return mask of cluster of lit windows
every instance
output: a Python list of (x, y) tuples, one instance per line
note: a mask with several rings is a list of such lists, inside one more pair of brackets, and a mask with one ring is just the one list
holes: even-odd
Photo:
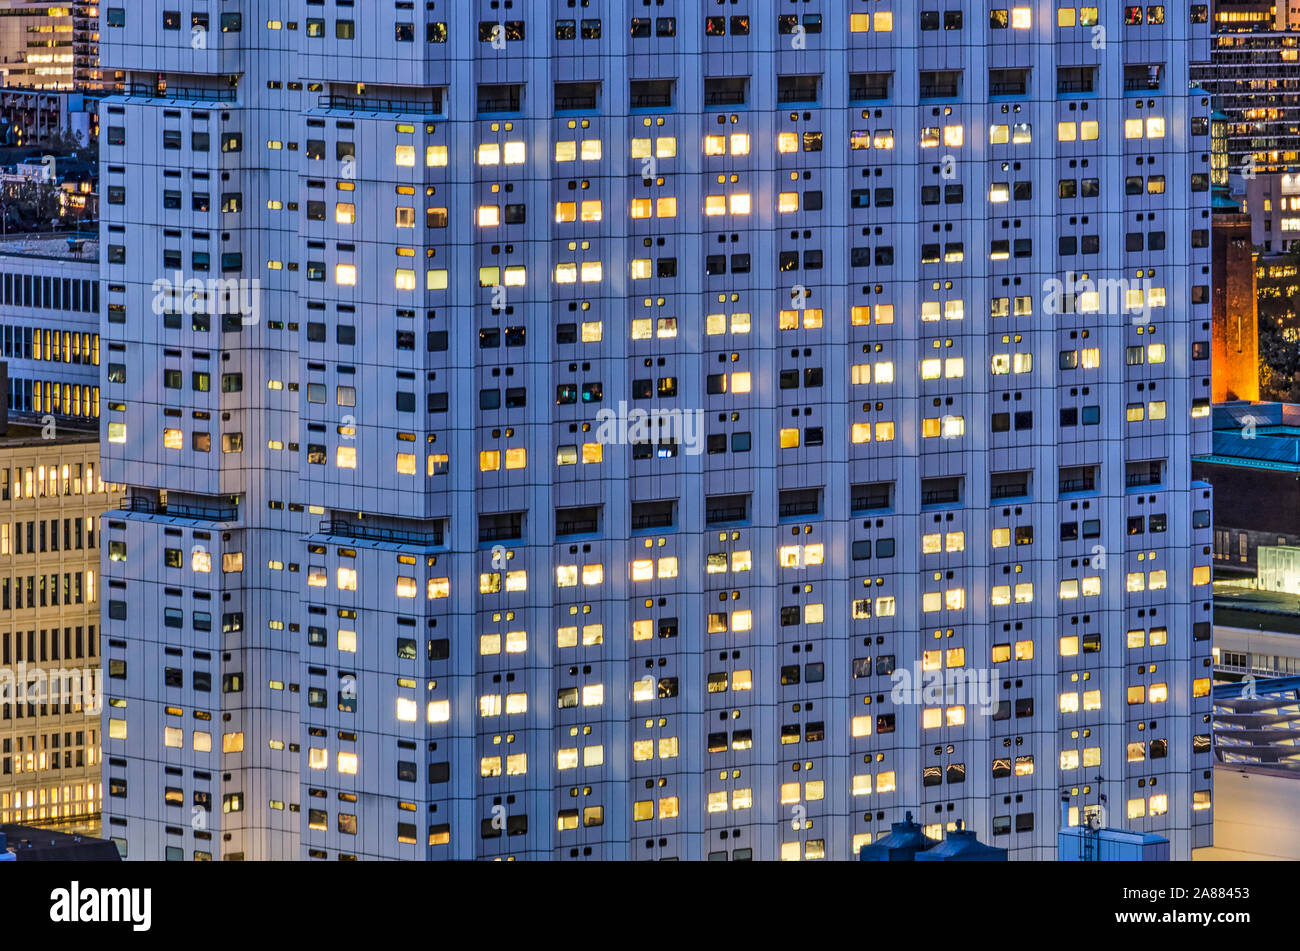
[(102, 785), (97, 783), (77, 783), (6, 792), (0, 793), (0, 823), (17, 823), (49, 819), (65, 819), (99, 814)]

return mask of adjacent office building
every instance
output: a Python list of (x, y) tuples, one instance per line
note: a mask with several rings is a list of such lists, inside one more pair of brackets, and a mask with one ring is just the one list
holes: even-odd
[(65, 0), (56, 3), (49, 0), (0, 0), (0, 68), (4, 87), (43, 90), (98, 90), (102, 84), (99, 68), (99, 4), (93, 0)]
[(1213, 0), (1213, 34), (1208, 48), (1211, 56), (1196, 62), (1192, 69), (1192, 79), (1215, 98), (1215, 107), (1227, 115), (1227, 147), (1230, 168), (1254, 175), (1294, 171), (1300, 151), (1300, 111), (1295, 102), (1295, 93), (1300, 87), (1300, 65), (1295, 57), (1300, 46), (1300, 6), (1285, 0)]
[[(1188, 63), (1208, 58), (1207, 7), (925, 4), (600, 4), (330, 4), (269, 0), (200, 11), (150, 2), (104, 6), (104, 59), (125, 81), (101, 112), (102, 222), (105, 477), (128, 485), (129, 501), (106, 517), (104, 649), (110, 667), (103, 827), (130, 859), (847, 859), (911, 812), (934, 838), (961, 827), (1017, 859), (1054, 858), (1061, 794), (1071, 823), (1109, 803), (1109, 825), (1167, 836), (1175, 859), (1210, 841), (1210, 524), (1210, 488), (1192, 481), (1191, 454), (1209, 450), (1210, 244), (1209, 96), (1188, 87)], [(192, 45), (191, 16), (211, 16), (205, 46)]]
[(99, 654), (99, 608), (96, 583), (99, 573), (99, 515), (108, 506), (108, 486), (99, 479), (97, 432), (92, 429), (75, 430), (66, 424), (10, 421), (0, 447), (0, 656), (0, 821), (98, 834), (101, 792), (100, 744), (102, 689)]
[(109, 493), (117, 488), (102, 482), (98, 459), (99, 332), (97, 242), (89, 239), (26, 235), (0, 241), (0, 355), (7, 424), (0, 436), (0, 821), (95, 834), (99, 830), (101, 697), (97, 579), (99, 575), (99, 515), (110, 506)]

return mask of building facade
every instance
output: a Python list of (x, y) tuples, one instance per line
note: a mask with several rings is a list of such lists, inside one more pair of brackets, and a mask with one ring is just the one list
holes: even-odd
[[(1250, 177), (1295, 171), (1300, 153), (1300, 108), (1296, 104), (1296, 92), (1300, 90), (1300, 67), (1295, 56), (1300, 45), (1300, 5), (1272, 0), (1212, 0), (1213, 33), (1207, 57), (1192, 67), (1192, 80), (1214, 97), (1215, 108), (1225, 113), (1229, 167)], [(1192, 5), (1202, 16), (1208, 5)]]
[(1215, 406), (1211, 451), (1193, 458), (1193, 477), (1215, 487), (1213, 558), (1216, 569), (1224, 576), (1241, 575), (1254, 576), (1258, 567), (1258, 548), (1265, 546), (1300, 544), (1300, 407), (1290, 403), (1241, 403)]
[(11, 422), (0, 441), (0, 821), (98, 835), (102, 794), (100, 756), (104, 682), (100, 667), (99, 608), (98, 598), (100, 514), (109, 507), (110, 486), (101, 481), (96, 432), (28, 419)]
[[(101, 108), (103, 191), (125, 190), (102, 221), (105, 364), (105, 472), (131, 494), (106, 531), (124, 558), (105, 561), (105, 656), (128, 674), (111, 688), (104, 828), (132, 858), (848, 859), (910, 810), (935, 837), (960, 824), (1016, 859), (1053, 858), (1061, 793), (1072, 822), (1107, 799), (1129, 828), (1167, 835), (1177, 858), (1210, 841), (1209, 656), (1209, 526), (1193, 527), (1210, 491), (1191, 480), (1190, 455), (1208, 448), (1210, 314), (1209, 99), (1188, 85), (1188, 64), (1209, 58), (1206, 8), (949, 4), (942, 10), (884, 1), (810, 9), (754, 0), (715, 10), (690, 3), (420, 7), (226, 2), (198, 48), (185, 10), (147, 0), (103, 7), (103, 60), (125, 83)], [(920, 689), (937, 672), (951, 691)]]
[(65, 0), (56, 4), (45, 0), (0, 0), (0, 65), (5, 87), (27, 89), (97, 91), (103, 86), (99, 68), (99, 4), (91, 0)]

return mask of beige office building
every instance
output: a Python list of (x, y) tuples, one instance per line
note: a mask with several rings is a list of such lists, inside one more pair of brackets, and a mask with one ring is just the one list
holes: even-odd
[(100, 825), (100, 718), (106, 695), (100, 663), (98, 612), (99, 521), (114, 488), (101, 480), (97, 433), (77, 431), (51, 416), (10, 422), (7, 434), (0, 434), (0, 821), (98, 834)]

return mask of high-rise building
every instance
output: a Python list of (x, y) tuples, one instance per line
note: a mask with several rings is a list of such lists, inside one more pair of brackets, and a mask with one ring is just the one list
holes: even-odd
[(104, 830), (134, 858), (847, 859), (910, 811), (936, 837), (960, 825), (1017, 860), (1055, 856), (1061, 794), (1071, 822), (1106, 807), (1108, 825), (1168, 836), (1176, 859), (1210, 840), (1210, 535), (1208, 486), (1192, 482), (1190, 455), (1208, 449), (1210, 314), (1209, 99), (1188, 85), (1188, 63), (1207, 59), (1208, 17), (1177, 7), (861, 3), (791, 7), (761, 0), (702, 10), (698, 4), (365, 5), (224, 2), (197, 43), (187, 13), (149, 2), (104, 7), (104, 61), (126, 84), (101, 110), (104, 205), (105, 475), (130, 486), (130, 504), (107, 516), (105, 656), (127, 675), (110, 686)]

